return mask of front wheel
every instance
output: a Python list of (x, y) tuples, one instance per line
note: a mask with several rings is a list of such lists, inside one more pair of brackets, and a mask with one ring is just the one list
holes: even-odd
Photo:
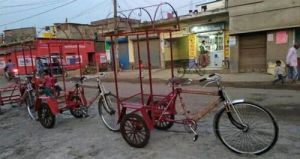
[(50, 108), (47, 103), (42, 103), (38, 112), (38, 114), (39, 120), (42, 126), (48, 129), (53, 128), (55, 124), (55, 115), (51, 112)]
[(36, 120), (37, 120), (37, 114), (35, 108), (35, 96), (33, 92), (34, 91), (26, 91), (25, 94), (26, 92), (25, 99), (26, 105), (28, 113), (31, 119)]
[(121, 133), (126, 142), (130, 145), (137, 148), (141, 148), (147, 145), (148, 142), (150, 137), (150, 132), (145, 122), (141, 116), (137, 114), (127, 114), (122, 120), (121, 124), (120, 122), (120, 127)]
[(269, 111), (262, 107), (256, 104), (249, 102), (238, 102), (240, 103), (235, 103), (231, 106), (226, 106), (219, 111), (216, 115), (214, 119), (214, 128), (216, 135), (221, 141), (225, 146), (234, 152), (241, 154), (252, 154), (257, 155), (265, 153), (273, 147), (277, 141), (278, 137), (278, 126), (273, 115)]
[(98, 112), (102, 121), (107, 128), (112, 131), (116, 131), (115, 132), (120, 130), (120, 126), (118, 122), (118, 116), (119, 118), (118, 111), (117, 98), (115, 95), (111, 94), (105, 94), (105, 95), (100, 97), (98, 104)]

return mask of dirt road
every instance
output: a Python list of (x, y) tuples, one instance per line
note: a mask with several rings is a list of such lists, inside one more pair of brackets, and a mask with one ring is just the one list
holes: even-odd
[[(168, 132), (155, 130), (151, 132), (150, 142), (145, 148), (139, 149), (130, 147), (123, 139), (120, 133), (114, 133), (107, 130), (100, 120), (97, 110), (97, 106), (95, 104), (90, 110), (90, 117), (83, 119), (74, 119), (68, 111), (65, 113), (70, 115), (58, 115), (55, 127), (49, 130), (42, 127), (39, 122), (30, 120), (26, 112), (25, 107), (19, 107), (13, 108), (10, 106), (3, 107), (4, 114), (0, 116), (0, 159), (7, 159), (19, 158), (26, 159), (88, 159), (92, 158), (107, 159), (204, 159), (208, 158), (212, 159), (217, 158), (231, 159), (238, 158), (255, 158), (252, 156), (243, 156), (235, 154), (228, 150), (215, 136), (212, 129), (213, 119), (215, 113), (213, 112), (203, 119), (199, 124), (199, 139), (195, 142), (192, 141), (193, 135), (185, 133), (182, 125), (174, 125)], [(274, 113), (278, 121), (280, 130), (279, 140), (273, 149), (267, 153), (256, 158), (269, 159), (300, 158), (300, 133), (300, 108), (299, 103), (300, 95), (298, 91), (280, 90), (246, 89), (232, 88), (227, 89), (234, 99), (244, 97), (266, 106)], [(121, 96), (133, 94), (139, 87), (139, 85), (126, 83), (121, 83)], [(203, 97), (199, 98), (196, 96), (186, 96), (187, 99), (192, 105), (200, 100), (204, 103), (208, 100)], [(155, 91), (162, 93), (167, 93), (169, 88), (164, 85), (160, 84), (155, 86)], [(93, 92), (90, 88), (87, 92), (89, 97), (93, 96)], [(113, 84), (109, 83), (106, 87), (111, 88)]]

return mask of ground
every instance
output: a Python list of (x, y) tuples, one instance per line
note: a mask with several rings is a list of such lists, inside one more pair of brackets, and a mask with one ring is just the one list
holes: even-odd
[[(101, 121), (97, 111), (96, 102), (90, 109), (90, 117), (83, 119), (74, 119), (68, 111), (65, 115), (58, 115), (56, 124), (53, 129), (46, 129), (41, 126), (39, 122), (33, 121), (29, 118), (24, 107), (13, 107), (9, 105), (2, 107), (4, 114), (0, 116), (0, 159), (7, 159), (19, 158), (30, 159), (60, 159), (64, 158), (69, 159), (87, 159), (91, 158), (110, 159), (159, 159), (163, 158), (190, 159), (223, 158), (227, 159), (242, 158), (254, 158), (253, 156), (246, 156), (238, 155), (228, 150), (215, 136), (212, 129), (213, 119), (216, 111), (211, 113), (199, 122), (199, 139), (195, 142), (192, 141), (193, 135), (185, 133), (182, 125), (175, 125), (168, 131), (160, 131), (156, 130), (152, 131), (149, 143), (145, 148), (138, 149), (130, 147), (123, 139), (120, 133), (115, 133), (111, 132), (105, 127)], [(245, 98), (260, 104), (272, 111), (278, 121), (279, 127), (279, 138), (277, 143), (272, 150), (261, 156), (255, 158), (269, 159), (300, 158), (300, 133), (300, 114), (299, 100), (300, 96), (299, 91), (289, 90), (255, 89), (243, 88), (226, 88), (232, 98)], [(120, 85), (121, 96), (128, 96), (139, 90), (139, 85), (132, 83), (127, 83), (121, 82)], [(207, 102), (207, 98), (195, 96), (185, 96), (187, 104), (194, 105), (200, 101), (203, 103)], [(170, 89), (164, 84), (160, 83), (155, 85), (154, 92), (167, 93)], [(105, 83), (106, 87), (114, 93), (113, 83)], [(95, 89), (87, 89), (87, 95), (89, 99), (94, 93)], [(0, 87), (5, 85), (4, 81), (0, 81)], [(200, 87), (194, 85), (188, 87)]]

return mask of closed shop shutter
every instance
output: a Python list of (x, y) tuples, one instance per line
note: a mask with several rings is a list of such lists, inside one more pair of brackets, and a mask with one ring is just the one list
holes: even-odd
[[(160, 68), (160, 46), (159, 39), (155, 39), (153, 40), (149, 40), (150, 55), (152, 68)], [(144, 66), (147, 67), (148, 67), (147, 54), (147, 45), (145, 40), (139, 42), (141, 58), (142, 61)], [(137, 43), (135, 40), (134, 45), (134, 50), (135, 66), (138, 66), (138, 54)]]
[(266, 72), (266, 33), (262, 32), (264, 33), (258, 33), (244, 34), (240, 35), (240, 46), (239, 65), (239, 72)]

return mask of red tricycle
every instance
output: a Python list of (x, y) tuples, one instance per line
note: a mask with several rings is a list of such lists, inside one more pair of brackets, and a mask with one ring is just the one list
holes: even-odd
[[(118, 37), (126, 36), (136, 39), (137, 51), (139, 65), (141, 65), (141, 53), (139, 45), (139, 41), (142, 37), (146, 42), (146, 52), (148, 72), (149, 88), (149, 93), (145, 93), (141, 69), (139, 67), (140, 92), (126, 98), (120, 98), (116, 65), (114, 68), (115, 86), (118, 106), (116, 110), (121, 133), (125, 141), (130, 145), (134, 147), (140, 148), (147, 145), (150, 137), (150, 131), (154, 128), (161, 130), (168, 130), (175, 124), (183, 124), (187, 131), (194, 134), (194, 142), (198, 137), (197, 129), (199, 120), (218, 106), (222, 106), (215, 116), (213, 126), (216, 135), (225, 146), (234, 152), (245, 154), (261, 154), (266, 152), (274, 146), (278, 137), (278, 127), (275, 118), (267, 109), (252, 102), (245, 101), (244, 99), (236, 100), (231, 100), (222, 85), (221, 76), (217, 74), (212, 74), (204, 78), (200, 79), (200, 82), (207, 82), (204, 86), (211, 84), (215, 84), (218, 86), (213, 88), (185, 89), (179, 86), (192, 82), (192, 80), (174, 77), (173, 64), (172, 38), (173, 32), (180, 30), (178, 18), (176, 12), (169, 3), (162, 3), (162, 4), (133, 9), (129, 11), (128, 19), (133, 19), (129, 16), (136, 10), (145, 12), (150, 16), (149, 20), (154, 20), (146, 23), (144, 29), (136, 30), (131, 27), (131, 31), (107, 33), (106, 36), (111, 37), (111, 48), (113, 63), (116, 64), (115, 45)], [(151, 54), (149, 42), (151, 37), (162, 35), (167, 36), (170, 48), (171, 76), (169, 82), (171, 86), (171, 91), (167, 94), (154, 94), (152, 86)], [(211, 101), (202, 109), (194, 113), (188, 110), (183, 98), (182, 94), (198, 94), (211, 97)], [(156, 14), (163, 5), (169, 6), (175, 16), (172, 20), (176, 21), (176, 25), (171, 28), (156, 28), (154, 21), (156, 20)], [(183, 119), (177, 118), (177, 112), (176, 107), (181, 107), (183, 112)], [(157, 7), (153, 18), (145, 8)], [(136, 97), (140, 97), (140, 102), (130, 102), (129, 100)], [(104, 122), (107, 127), (112, 127), (118, 130), (117, 125), (110, 125)], [(110, 113), (112, 116), (116, 113)]]
[[(61, 77), (54, 77), (52, 73), (52, 67), (51, 62), (48, 69), (39, 77), (35, 76), (33, 80), (34, 80), (34, 91), (30, 91), (29, 95), (36, 101), (28, 107), (29, 114), (33, 119), (37, 119), (43, 127), (48, 128), (53, 128), (55, 124), (56, 116), (58, 114), (68, 111), (76, 118), (84, 118), (88, 116), (88, 108), (98, 99), (100, 104), (101, 103), (110, 97), (110, 98), (115, 97), (106, 91), (100, 79), (105, 75), (102, 73), (96, 77), (97, 81), (96, 89), (96, 94), (88, 101), (86, 97), (85, 90), (82, 84), (88, 78), (82, 75), (81, 66), (80, 68), (81, 62), (79, 58), (80, 77), (73, 77), (69, 80), (74, 83), (74, 87), (70, 90), (66, 90), (66, 83), (64, 66), (61, 64), (62, 77), (61, 81), (63, 88), (59, 87), (57, 78)], [(55, 57), (62, 59), (62, 52), (60, 52), (60, 57)], [(79, 44), (75, 43), (71, 43), (78, 46), (79, 48)], [(56, 45), (55, 43), (51, 43), (51, 45)], [(110, 104), (109, 102), (105, 102), (105, 104)], [(31, 83), (30, 81), (27, 83)], [(67, 43), (70, 44), (70, 42)], [(48, 58), (51, 59), (51, 57)]]

